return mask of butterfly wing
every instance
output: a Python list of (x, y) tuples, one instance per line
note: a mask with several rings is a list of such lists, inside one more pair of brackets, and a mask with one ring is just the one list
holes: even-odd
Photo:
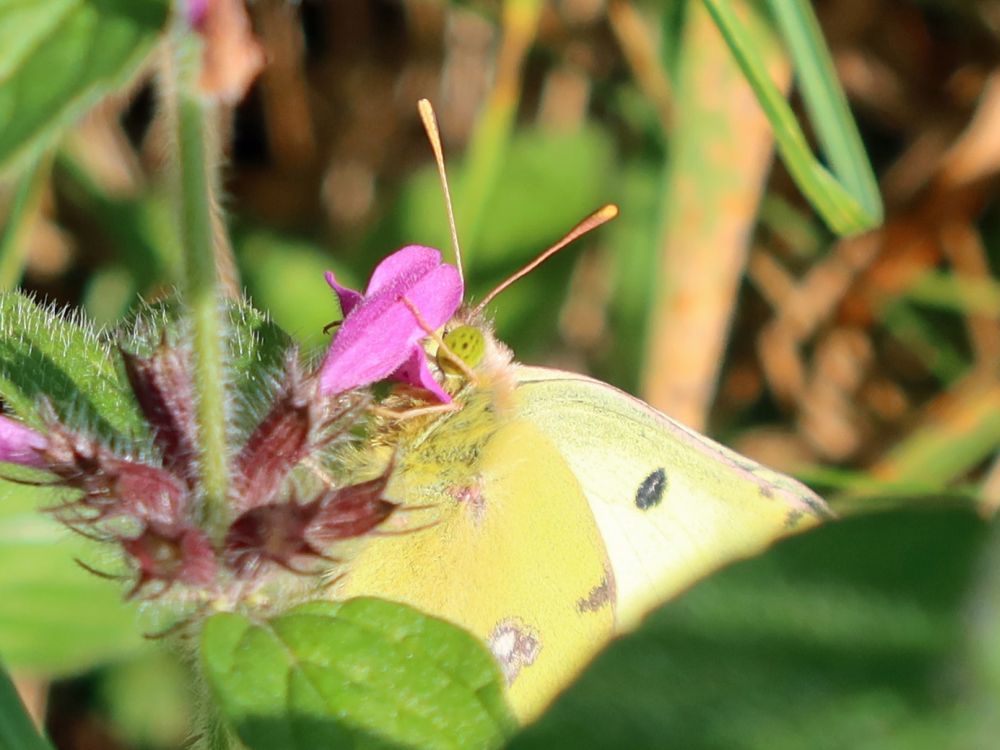
[(641, 401), (606, 384), (577, 374), (535, 367), (519, 367), (516, 374), (519, 416), (535, 425), (554, 442), (585, 491), (609, 555), (616, 588), (616, 630), (633, 629), (646, 613), (702, 576), (732, 560), (754, 555), (778, 538), (807, 528), (831, 515), (823, 500), (801, 483), (750, 460), (659, 413)]
[(516, 418), (499, 424), (488, 410), (475, 403), (437, 423), (423, 437), (400, 440), (397, 449), (397, 465), (386, 495), (405, 504), (391, 519), (395, 527), (371, 539), (351, 562), (337, 596), (372, 595), (400, 601), (459, 624), (484, 640), (496, 655), (507, 678), (512, 706), (524, 720), (535, 716), (611, 636), (614, 627), (609, 565), (601, 538), (580, 485), (551, 441), (531, 423)]

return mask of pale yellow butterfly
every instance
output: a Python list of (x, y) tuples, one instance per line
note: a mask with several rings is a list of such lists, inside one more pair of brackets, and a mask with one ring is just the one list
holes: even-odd
[[(760, 465), (667, 418), (644, 403), (608, 385), (582, 375), (516, 364), (482, 321), (482, 306), (459, 313), (439, 340), (439, 375), (454, 396), (457, 408), (384, 421), (375, 441), (382, 448), (357, 457), (357, 473), (377, 472), (394, 456), (395, 466), (386, 494), (409, 511), (393, 516), (385, 534), (368, 539), (337, 584), (336, 596), (374, 595), (402, 601), (466, 627), (489, 645), (503, 669), (513, 708), (524, 721), (535, 717), (611, 637), (634, 628), (646, 613), (704, 575), (733, 560), (755, 554), (780, 537), (811, 527), (830, 514), (822, 500), (802, 484)], [(429, 105), (421, 105), (444, 185), (456, 254), (458, 246), (439, 143)], [(573, 238), (617, 213), (606, 207), (541, 256), (532, 267)], [(495, 291), (524, 274), (520, 271)]]

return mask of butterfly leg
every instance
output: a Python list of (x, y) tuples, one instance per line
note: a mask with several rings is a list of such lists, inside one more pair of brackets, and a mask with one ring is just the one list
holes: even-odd
[(452, 412), (461, 409), (461, 405), (454, 402), (431, 405), (422, 407), (398, 409), (380, 406), (373, 406), (369, 408), (374, 415), (391, 420), (401, 420), (430, 415)]

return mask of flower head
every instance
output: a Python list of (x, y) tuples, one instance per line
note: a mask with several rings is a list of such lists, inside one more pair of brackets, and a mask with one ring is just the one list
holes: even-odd
[(375, 269), (364, 294), (341, 286), (329, 271), (325, 278), (337, 294), (345, 317), (322, 365), (319, 376), (321, 393), (334, 394), (361, 387), (389, 377), (425, 388), (446, 404), (451, 399), (431, 373), (421, 342), (432, 331), (449, 321), (461, 303), (464, 291), (460, 274), (454, 266), (443, 263), (437, 250), (427, 247), (410, 245), (385, 258)]
[(386, 499), (384, 495), (392, 469), (391, 464), (385, 473), (373, 480), (339, 488), (325, 490), (308, 502), (300, 503), (296, 500), (259, 505), (239, 516), (230, 527), (225, 541), (227, 566), (244, 576), (254, 574), (262, 564), (269, 562), (293, 572), (308, 573), (308, 569), (295, 568), (296, 559), (310, 557), (320, 561), (337, 562), (321, 552), (329, 543), (364, 536), (391, 516), (398, 505)]
[[(204, 520), (204, 490), (196, 456), (195, 402), (187, 346), (169, 343), (165, 333), (149, 355), (141, 356), (118, 346), (128, 382), (152, 438), (150, 447), (130, 450), (68, 423), (44, 397), (36, 407), (43, 427), (37, 432), (12, 418), (0, 416), (0, 461), (43, 469), (53, 476), (40, 484), (61, 489), (59, 504), (46, 509), (58, 520), (86, 537), (117, 546), (130, 568), (133, 585), (127, 596), (159, 597), (176, 586), (220, 596), (242, 590), (248, 578), (257, 586), (271, 580), (272, 567), (319, 576), (336, 560), (326, 553), (333, 544), (367, 535), (389, 518), (397, 505), (384, 497), (392, 466), (374, 480), (355, 482), (330, 478), (318, 471), (322, 483), (301, 480), (305, 465), (313, 467), (339, 443), (354, 440), (352, 430), (368, 402), (363, 392), (332, 399), (318, 396), (317, 378), (300, 370), (297, 349), (289, 348), (270, 405), (230, 460), (229, 515), (213, 528)], [(316, 566), (299, 568), (300, 558), (312, 558)]]

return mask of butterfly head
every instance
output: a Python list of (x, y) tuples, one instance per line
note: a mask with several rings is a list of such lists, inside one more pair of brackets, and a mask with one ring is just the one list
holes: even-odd
[(486, 338), (484, 332), (477, 326), (466, 324), (460, 324), (445, 333), (442, 338), (444, 347), (439, 347), (436, 357), (436, 362), (441, 371), (449, 375), (459, 375), (463, 373), (462, 364), (469, 368), (475, 368), (482, 362), (486, 351)]

